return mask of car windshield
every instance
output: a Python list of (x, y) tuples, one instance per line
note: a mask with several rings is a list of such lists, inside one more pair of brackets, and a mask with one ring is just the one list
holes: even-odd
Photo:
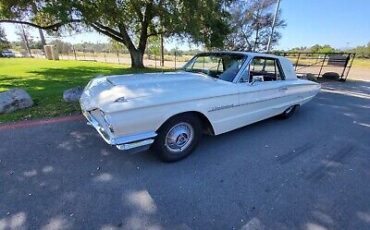
[(240, 69), (246, 58), (246, 55), (241, 54), (229, 53), (206, 53), (197, 55), (186, 64), (183, 68), (184, 71), (189, 72), (203, 73), (211, 77), (220, 79), (226, 81), (232, 82), (236, 76)]

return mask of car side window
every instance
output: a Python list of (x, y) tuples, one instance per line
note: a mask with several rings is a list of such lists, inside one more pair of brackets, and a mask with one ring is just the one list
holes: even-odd
[(255, 57), (251, 62), (250, 66), (249, 67), (249, 82), (253, 82), (253, 78), (257, 78), (262, 81), (272, 81), (283, 80), (284, 78), (281, 68), (277, 59), (271, 58), (259, 57)]

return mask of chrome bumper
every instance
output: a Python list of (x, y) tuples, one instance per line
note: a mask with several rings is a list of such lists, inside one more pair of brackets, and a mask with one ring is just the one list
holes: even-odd
[(154, 139), (157, 135), (155, 131), (147, 132), (143, 132), (130, 135), (120, 136), (116, 137), (110, 129), (109, 124), (102, 124), (103, 120), (95, 117), (89, 112), (83, 110), (83, 114), (88, 121), (87, 124), (93, 126), (98, 132), (101, 136), (108, 144), (116, 146), (120, 150), (127, 150), (136, 149), (145, 150), (149, 148), (154, 141)]

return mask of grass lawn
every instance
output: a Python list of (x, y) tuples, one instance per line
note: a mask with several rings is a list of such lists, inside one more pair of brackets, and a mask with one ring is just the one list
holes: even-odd
[(370, 68), (370, 59), (359, 58), (355, 58), (353, 62), (353, 67), (361, 67)]
[[(0, 58), (0, 92), (17, 87), (25, 89), (30, 94), (34, 101), (34, 106), (30, 108), (7, 114), (0, 114), (0, 122), (52, 117), (76, 113), (80, 112), (79, 104), (62, 101), (63, 91), (69, 88), (77, 86), (85, 86), (90, 79), (98, 75), (121, 74), (139, 72), (138, 70), (132, 69), (128, 66), (115, 64), (108, 64), (96, 62), (72, 61), (51, 61), (42, 59), (22, 58), (9, 58), (11, 59)], [(148, 69), (144, 70), (153, 72), (153, 69)]]

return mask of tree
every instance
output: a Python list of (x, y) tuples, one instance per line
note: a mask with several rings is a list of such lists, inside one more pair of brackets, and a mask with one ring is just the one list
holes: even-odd
[(129, 53), (126, 51), (128, 51), (124, 45), (124, 44), (121, 43), (116, 41), (116, 40), (111, 39), (109, 43), (109, 50), (112, 50), (116, 52), (123, 51), (125, 53)]
[(25, 29), (23, 25), (22, 26), (18, 26), (17, 29), (16, 33), (20, 39), (21, 43), (21, 47), (26, 51), (28, 56), (31, 57), (32, 57), (32, 55), (30, 43), (32, 43), (32, 39), (31, 39), (28, 31), (26, 27)]
[(18, 23), (30, 25), (39, 28), (49, 30), (60, 30), (69, 29), (78, 30), (85, 28), (91, 28), (125, 45), (130, 52), (132, 67), (143, 67), (143, 56), (148, 38), (162, 33), (168, 36), (190, 37), (193, 42), (198, 43), (203, 43), (208, 47), (219, 47), (223, 45), (223, 40), (229, 31), (227, 23), (227, 18), (229, 15), (226, 10), (228, 4), (233, 0), (107, 0), (103, 1), (91, 0), (52, 0), (48, 1), (42, 0), (0, 0), (0, 22)]
[[(233, 3), (230, 7), (230, 11), (232, 16), (231, 23), (232, 32), (227, 36), (226, 45), (229, 49), (236, 50), (262, 51), (266, 49), (271, 32), (274, 14), (273, 13), (273, 7), (277, 0), (241, 0)], [(281, 33), (277, 30), (286, 26), (285, 21), (281, 17), (281, 11), (279, 11), (276, 18), (275, 29), (273, 33), (271, 43), (272, 45), (276, 44), (281, 37)]]
[(6, 37), (6, 35), (4, 30), (1, 26), (0, 29), (0, 51), (2, 50), (10, 47), (10, 44)]
[(160, 38), (158, 36), (154, 36), (148, 39), (148, 43), (147, 48), (148, 56), (154, 55), (155, 56), (159, 56), (160, 54), (160, 47), (161, 49), (160, 42)]
[(303, 47), (295, 47), (293, 48), (288, 50), (288, 52), (308, 52), (308, 48), (305, 46), (301, 46)]
[(370, 58), (370, 42), (366, 45), (361, 45), (356, 47), (352, 49), (350, 49), (351, 52), (355, 52), (356, 53), (356, 57), (361, 58)]
[(313, 46), (311, 46), (308, 50), (308, 52), (317, 53), (332, 53), (336, 51), (337, 50), (329, 45), (321, 45), (317, 44)]
[(57, 39), (50, 41), (49, 44), (54, 45), (58, 52), (58, 53), (63, 54), (67, 54), (72, 51), (72, 44), (71, 44), (67, 42), (65, 42), (59, 39)]

